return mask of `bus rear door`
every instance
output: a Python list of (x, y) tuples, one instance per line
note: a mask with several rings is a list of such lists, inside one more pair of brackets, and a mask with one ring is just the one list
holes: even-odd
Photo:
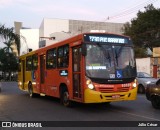
[(44, 55), (40, 55), (40, 93), (46, 94), (44, 93), (46, 93), (45, 82), (45, 75), (46, 77), (45, 68), (45, 63), (46, 55), (42, 54)]

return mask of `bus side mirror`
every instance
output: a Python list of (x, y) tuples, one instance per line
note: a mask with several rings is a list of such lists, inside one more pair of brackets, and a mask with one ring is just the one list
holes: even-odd
[(87, 51), (86, 44), (84, 43), (82, 43), (82, 55), (85, 56), (87, 55)]

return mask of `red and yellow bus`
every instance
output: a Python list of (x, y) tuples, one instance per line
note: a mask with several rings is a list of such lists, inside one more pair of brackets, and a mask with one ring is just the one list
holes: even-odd
[(132, 42), (130, 38), (126, 36), (114, 34), (104, 33), (83, 33), (60, 42), (39, 49), (28, 53), (19, 57), (19, 62), (18, 85), (21, 90), (28, 91), (31, 97), (37, 94), (50, 96), (60, 98), (60, 101), (66, 106), (70, 106), (72, 101), (84, 103), (107, 103), (117, 101), (131, 100), (135, 100), (137, 95), (136, 70), (136, 65), (134, 55), (134, 51)]

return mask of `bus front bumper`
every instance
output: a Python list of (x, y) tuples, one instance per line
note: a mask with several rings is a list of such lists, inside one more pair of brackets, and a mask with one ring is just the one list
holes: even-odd
[(108, 93), (103, 93), (96, 91), (88, 89), (85, 90), (84, 95), (84, 103), (100, 103), (109, 102), (120, 101), (135, 100), (137, 96), (137, 87), (133, 89), (128, 91), (129, 92), (124, 92)]

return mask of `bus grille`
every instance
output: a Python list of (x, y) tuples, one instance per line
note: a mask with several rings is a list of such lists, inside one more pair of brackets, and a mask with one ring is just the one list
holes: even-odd
[(99, 91), (103, 93), (107, 93), (120, 92), (125, 92), (129, 91), (129, 87), (125, 87), (115, 88), (107, 88), (101, 87), (103, 88), (99, 87)]

